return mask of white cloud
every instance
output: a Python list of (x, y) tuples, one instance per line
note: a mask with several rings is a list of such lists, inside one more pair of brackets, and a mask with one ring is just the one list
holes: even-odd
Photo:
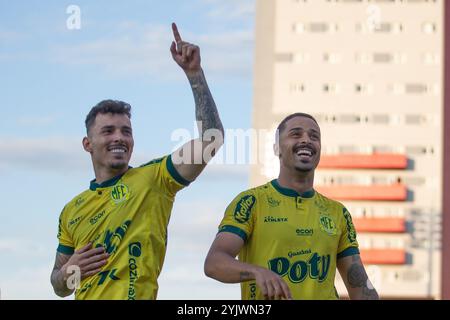
[(42, 170), (85, 170), (90, 168), (90, 159), (82, 149), (81, 143), (81, 139), (59, 137), (37, 138), (14, 138), (2, 137), (0, 140), (0, 149), (3, 151), (0, 154), (0, 167), (4, 169), (7, 168), (24, 168)]
[(54, 123), (57, 119), (58, 118), (54, 115), (44, 115), (40, 116), (22, 116), (17, 119), (17, 123), (22, 126), (47, 126)]
[(16, 40), (22, 37), (22, 35), (17, 32), (3, 29), (0, 29), (0, 40), (1, 42), (12, 41)]
[(46, 299), (56, 299), (58, 298), (53, 292), (50, 281), (50, 275), (53, 268), (53, 263), (48, 265), (26, 266), (19, 266), (13, 271), (7, 272), (3, 271), (0, 275), (0, 281), (1, 299), (9, 300), (12, 299), (26, 300), (31, 299), (37, 299), (41, 300)]
[[(97, 66), (109, 73), (122, 76), (127, 75), (143, 75), (165, 80), (181, 79), (179, 68), (172, 59), (169, 49), (173, 36), (169, 26), (153, 25), (140, 25), (134, 22), (125, 22), (119, 24), (112, 37), (105, 37), (89, 42), (68, 46), (54, 48), (54, 55), (58, 62), (71, 65), (82, 65)], [(212, 34), (212, 33), (197, 35), (180, 29), (185, 40), (199, 45), (202, 53), (202, 64), (207, 72), (207, 77), (251, 77), (252, 62), (253, 34), (251, 30), (233, 30), (225, 32)]]
[(215, 19), (231, 20), (242, 19), (247, 19), (255, 14), (255, 0), (229, 0), (225, 1), (221, 0), (202, 0), (203, 3), (212, 7), (208, 13), (208, 17)]
[(14, 238), (0, 238), (0, 254), (4, 255), (8, 254), (9, 255), (17, 255), (31, 257), (47, 257), (47, 249), (44, 245), (28, 239)]
[[(25, 138), (0, 137), (0, 148), (2, 151), (0, 154), (0, 170), (17, 169), (30, 169), (40, 171), (44, 171), (83, 172), (92, 170), (91, 156), (82, 149), (81, 138), (65, 137)], [(247, 165), (228, 165), (211, 163), (202, 174), (202, 179), (241, 179), (247, 176), (249, 168)], [(129, 164), (135, 167), (145, 163), (158, 156), (135, 151)], [(39, 120), (28, 119), (38, 124)], [(45, 122), (46, 118), (41, 121)]]

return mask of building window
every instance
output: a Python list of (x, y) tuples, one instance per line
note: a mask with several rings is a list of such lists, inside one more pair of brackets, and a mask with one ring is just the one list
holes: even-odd
[(436, 33), (437, 29), (437, 27), (435, 23), (431, 22), (424, 22), (422, 25), (422, 32), (426, 34), (432, 34)]

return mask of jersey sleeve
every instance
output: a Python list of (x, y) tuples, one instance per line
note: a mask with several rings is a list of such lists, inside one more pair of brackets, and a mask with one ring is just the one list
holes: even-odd
[(67, 221), (65, 212), (66, 210), (66, 206), (62, 211), (59, 218), (57, 239), (58, 237), (59, 244), (57, 248), (57, 252), (68, 255), (70, 255), (74, 253), (74, 245), (70, 235), (67, 229)]
[(219, 232), (228, 232), (236, 234), (244, 240), (244, 243), (250, 237), (255, 223), (256, 199), (255, 194), (247, 192), (243, 192), (236, 197), (228, 206), (225, 211), (224, 217), (222, 221), (219, 226)]
[(143, 170), (147, 171), (150, 177), (150, 183), (155, 183), (163, 190), (173, 197), (179, 191), (185, 187), (189, 185), (190, 182), (183, 178), (177, 171), (174, 166), (170, 155), (168, 155), (151, 161), (141, 166)]
[(359, 254), (359, 246), (356, 237), (356, 231), (353, 224), (351, 215), (348, 210), (344, 207), (342, 207), (342, 214), (341, 225), (342, 231), (341, 236), (339, 242), (337, 258), (342, 258), (348, 256), (350, 256), (355, 254)]

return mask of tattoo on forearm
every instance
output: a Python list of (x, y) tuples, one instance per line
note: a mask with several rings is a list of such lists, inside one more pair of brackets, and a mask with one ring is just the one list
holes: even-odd
[(248, 272), (240, 272), (240, 280), (243, 281), (250, 280), (251, 278), (250, 273)]
[(359, 263), (353, 263), (350, 267), (347, 275), (350, 286), (354, 288), (362, 288), (362, 298), (367, 300), (378, 299), (378, 295), (376, 291), (372, 286), (365, 271), (363, 266)]
[(213, 98), (209, 89), (205, 78), (203, 72), (202, 72), (197, 75), (188, 77), (189, 81), (191, 85), (196, 105), (196, 120), (201, 122), (202, 128), (201, 136), (203, 136), (204, 132), (209, 129), (219, 129), (223, 134), (223, 127)]

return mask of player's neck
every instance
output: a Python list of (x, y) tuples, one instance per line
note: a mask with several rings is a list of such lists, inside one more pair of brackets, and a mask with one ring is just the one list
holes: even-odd
[(95, 182), (98, 184), (102, 184), (102, 183), (120, 175), (124, 174), (128, 169), (128, 166), (124, 169), (106, 169), (106, 170), (94, 167), (95, 177)]
[(303, 173), (297, 172), (293, 173), (285, 171), (286, 170), (281, 170), (278, 178), (278, 182), (280, 186), (287, 188), (292, 189), (296, 191), (300, 194), (313, 189), (314, 175), (314, 171)]

